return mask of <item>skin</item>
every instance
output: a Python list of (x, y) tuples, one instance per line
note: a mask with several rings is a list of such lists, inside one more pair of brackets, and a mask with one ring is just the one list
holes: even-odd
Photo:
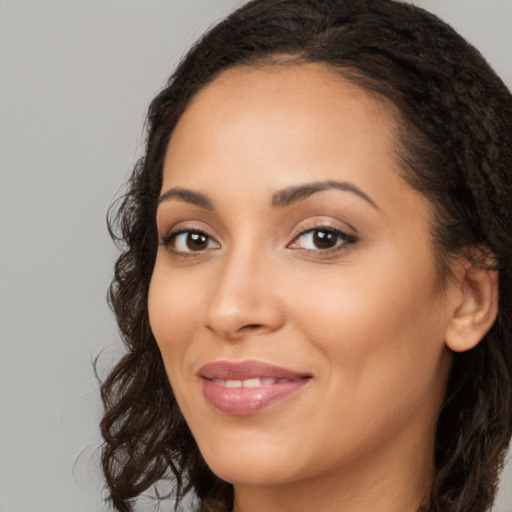
[[(164, 164), (162, 194), (156, 221), (161, 242), (149, 291), (149, 318), (177, 401), (206, 461), (214, 473), (235, 486), (235, 511), (301, 511), (387, 512), (415, 511), (428, 494), (433, 472), (434, 427), (442, 401), (452, 356), (445, 341), (453, 334), (453, 319), (464, 298), (463, 270), (455, 272), (454, 282), (439, 289), (431, 239), (431, 212), (428, 201), (401, 178), (393, 149), (395, 124), (389, 108), (321, 64), (230, 69), (196, 95), (172, 134)], [(313, 376), (309, 383), (289, 398), (249, 417), (219, 413), (206, 401), (196, 372), (208, 362), (259, 360)], [(291, 187), (334, 181), (348, 183), (362, 193), (334, 188), (316, 192), (285, 205), (272, 205), (276, 193)], [(334, 246), (329, 251), (316, 246), (312, 235), (328, 228), (342, 231), (350, 237), (334, 237)], [(203, 194), (211, 204), (194, 204), (187, 195), (167, 193), (177, 188)], [(209, 236), (198, 250), (189, 249), (186, 242), (198, 230)]]

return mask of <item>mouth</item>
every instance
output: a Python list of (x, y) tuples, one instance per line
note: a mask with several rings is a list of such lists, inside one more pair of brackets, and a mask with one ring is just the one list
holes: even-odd
[(229, 415), (244, 416), (258, 413), (273, 405), (283, 401), (300, 391), (312, 379), (312, 375), (256, 361), (236, 362), (220, 361), (205, 365), (199, 370), (198, 374), (202, 387), (203, 394), (207, 402), (217, 411)]
[(276, 384), (281, 384), (293, 382), (295, 380), (289, 379), (279, 379), (264, 377), (262, 378), (253, 378), (242, 380), (233, 380), (211, 379), (211, 381), (217, 384), (226, 388), (255, 388), (273, 385)]

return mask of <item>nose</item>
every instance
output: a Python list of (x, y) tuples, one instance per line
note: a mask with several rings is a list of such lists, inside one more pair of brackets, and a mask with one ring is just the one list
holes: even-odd
[(278, 282), (275, 265), (272, 264), (271, 258), (266, 257), (259, 252), (251, 254), (249, 250), (236, 252), (220, 264), (215, 276), (211, 294), (205, 310), (205, 323), (206, 327), (220, 337), (227, 340), (238, 340), (249, 335), (259, 335), (273, 332), (281, 328), (284, 322), (284, 315), (281, 302), (278, 298)]

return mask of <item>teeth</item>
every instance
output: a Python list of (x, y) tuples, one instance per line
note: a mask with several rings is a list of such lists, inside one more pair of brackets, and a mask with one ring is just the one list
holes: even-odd
[(245, 388), (252, 388), (261, 387), (262, 385), (262, 380), (259, 378), (255, 378), (251, 379), (248, 379), (241, 382), (242, 386)]
[(271, 385), (277, 382), (281, 383), (284, 382), (290, 382), (290, 379), (260, 378), (250, 378), (252, 379), (240, 380), (232, 380), (212, 379), (212, 381), (218, 384), (227, 388), (254, 388)]

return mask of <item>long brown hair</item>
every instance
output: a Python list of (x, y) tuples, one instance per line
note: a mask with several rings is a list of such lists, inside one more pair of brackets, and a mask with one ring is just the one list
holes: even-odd
[(229, 67), (260, 63), (282, 65), (284, 55), (289, 62), (321, 62), (394, 106), (399, 113), (400, 137), (397, 146), (405, 179), (431, 201), (435, 210), (434, 242), (441, 278), (446, 280), (449, 257), (478, 246), (493, 255), (499, 275), (499, 314), (494, 326), (475, 349), (455, 356), (444, 405), (439, 417), (436, 436), (435, 473), (428, 511), (433, 512), (483, 512), (491, 507), (496, 492), (498, 476), (511, 437), (512, 419), (512, 95), (477, 51), (442, 21), (421, 9), (395, 0), (252, 0), (207, 32), (188, 53), (149, 108), (145, 156), (136, 164), (124, 194), (110, 211), (109, 227), (121, 250), (108, 296), (128, 352), (101, 384), (105, 413), (100, 426), (104, 439), (102, 462), (111, 502), (117, 511), (132, 511), (135, 499), (162, 479), (172, 477), (178, 501), (189, 489), (195, 493), (201, 510), (230, 511), (232, 506), (232, 486), (216, 477), (206, 466), (175, 401), (148, 319), (147, 295), (157, 247), (155, 220), (156, 201), (161, 187), (162, 165), (169, 137), (193, 95)]

